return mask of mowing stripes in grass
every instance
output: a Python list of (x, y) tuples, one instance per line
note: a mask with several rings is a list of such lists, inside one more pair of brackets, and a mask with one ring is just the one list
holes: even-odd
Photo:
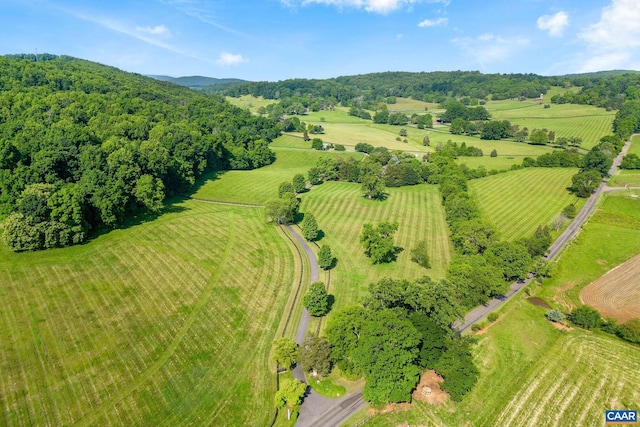
[[(446, 266), (451, 256), (451, 250), (437, 186), (424, 185), (388, 189), (389, 198), (383, 202), (367, 200), (361, 195), (360, 185), (351, 183), (327, 182), (313, 188), (302, 196), (301, 212), (313, 213), (325, 235), (319, 244), (329, 244), (338, 260), (337, 268), (332, 271), (332, 285), (336, 300), (335, 308), (357, 303), (359, 297), (364, 294), (369, 284), (385, 276), (412, 279), (428, 274), (436, 278), (444, 277)], [(379, 265), (372, 265), (370, 260), (365, 257), (359, 239), (363, 223), (377, 223), (381, 221), (398, 221), (400, 225), (395, 240), (396, 245), (403, 248), (396, 262)], [(429, 241), (432, 268), (427, 270), (410, 261), (410, 250), (421, 240)]]
[(272, 400), (275, 384), (269, 369), (268, 355), (292, 279), (290, 248), (273, 227), (265, 223), (263, 210), (192, 202), (185, 202), (154, 221), (103, 235), (83, 246), (16, 255), (3, 248), (0, 263), (0, 302), (5, 308), (0, 316), (0, 367), (1, 425), (175, 425), (179, 424), (266, 425), (272, 414)]
[(246, 171), (227, 171), (217, 178), (210, 176), (210, 180), (205, 181), (193, 197), (201, 199), (244, 203), (263, 204), (268, 200), (277, 196), (278, 185), (284, 181), (291, 181), (296, 174), (302, 174), (306, 177), (309, 169), (317, 164), (318, 159), (329, 156), (341, 156), (345, 157), (354, 156), (361, 159), (361, 153), (343, 153), (273, 147), (276, 154), (276, 160), (273, 164), (259, 169)]
[(571, 176), (575, 174), (577, 170), (570, 168), (528, 168), (475, 180), (469, 182), (470, 189), (485, 219), (495, 225), (503, 239), (514, 240), (531, 235), (539, 225), (547, 225), (567, 205), (576, 201), (575, 197), (570, 194), (566, 189), (571, 183)]

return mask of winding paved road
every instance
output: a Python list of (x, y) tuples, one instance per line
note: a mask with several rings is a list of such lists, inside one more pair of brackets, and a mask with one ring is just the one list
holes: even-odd
[[(554, 259), (562, 250), (565, 246), (579, 231), (585, 221), (593, 211), (600, 195), (605, 191), (610, 191), (614, 189), (606, 186), (609, 179), (605, 178), (594, 192), (589, 198), (579, 213), (572, 222), (550, 247), (547, 253), (546, 258), (550, 260)], [(505, 295), (494, 298), (484, 305), (479, 306), (467, 313), (464, 324), (457, 322), (453, 325), (462, 333), (469, 329), (472, 325), (503, 305), (529, 283), (533, 278), (532, 274), (525, 280), (512, 283), (509, 292)], [(609, 171), (609, 177), (614, 175), (629, 147), (632, 139), (634, 135), (633, 134), (625, 144), (620, 153), (614, 160), (611, 168)]]
[[(300, 409), (300, 414), (296, 423), (297, 427), (330, 427), (337, 426), (346, 420), (354, 413), (367, 404), (362, 398), (362, 392), (359, 390), (339, 398), (327, 398), (309, 388)], [(302, 247), (309, 261), (311, 284), (319, 280), (319, 269), (315, 254), (305, 240), (294, 227), (286, 224), (286, 228)], [(296, 333), (295, 341), (298, 345), (302, 345), (307, 331), (310, 316), (306, 308), (304, 308)], [(306, 383), (304, 373), (300, 366), (296, 366), (293, 371), (294, 377)]]

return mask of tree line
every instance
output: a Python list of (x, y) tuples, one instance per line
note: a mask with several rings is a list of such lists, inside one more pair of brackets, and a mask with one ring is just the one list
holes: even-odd
[(269, 164), (276, 158), (267, 144), (281, 132), (279, 126), (268, 118), (255, 116), (226, 102), (219, 96), (209, 96), (174, 85), (87, 61), (64, 56), (38, 55), (38, 63), (33, 56), (0, 57), (0, 215), (6, 216), (4, 240), (13, 250), (20, 251), (72, 245), (86, 240), (89, 233), (99, 228), (116, 226), (138, 209), (161, 210), (165, 198), (189, 192), (198, 177), (207, 172), (225, 169), (251, 169)]

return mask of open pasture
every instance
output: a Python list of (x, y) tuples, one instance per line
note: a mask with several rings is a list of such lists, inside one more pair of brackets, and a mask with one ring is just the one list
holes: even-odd
[(603, 109), (591, 106), (570, 104), (552, 104), (550, 108), (545, 109), (542, 105), (535, 104), (525, 100), (521, 105), (505, 104), (501, 106), (493, 104), (487, 105), (493, 120), (509, 120), (512, 125), (518, 124), (521, 128), (527, 127), (531, 131), (536, 128), (545, 128), (556, 133), (556, 138), (573, 136), (583, 138), (582, 148), (589, 149), (598, 143), (603, 136), (612, 134), (612, 125), (615, 115), (614, 111), (607, 112)]
[(510, 426), (545, 426), (564, 425), (601, 426), (605, 410), (610, 408), (635, 409), (640, 405), (640, 389), (637, 385), (640, 381), (640, 353), (635, 347), (615, 338), (576, 330), (558, 339), (527, 373), (516, 389), (511, 398), (492, 421), (491, 425)]
[(230, 97), (228, 96), (224, 98), (230, 103), (243, 109), (247, 109), (253, 113), (257, 113), (257, 110), (261, 107), (265, 107), (270, 104), (276, 103), (276, 100), (266, 99), (262, 97), (255, 97), (251, 95), (245, 95), (238, 97)]
[(635, 154), (639, 156), (640, 156), (640, 135), (637, 135), (632, 138), (630, 146), (628, 151), (627, 154)]
[(602, 276), (608, 271), (632, 257), (640, 252), (640, 201), (636, 199), (631, 199), (628, 192), (623, 191), (608, 194), (597, 210), (571, 245), (562, 253), (561, 258), (555, 269), (552, 277), (544, 281), (541, 296), (549, 302), (553, 302), (565, 311), (569, 311), (576, 306), (581, 304), (579, 295), (582, 289)]
[(633, 318), (640, 318), (640, 255), (639, 255), (612, 269), (599, 279), (585, 287), (580, 293), (580, 298), (582, 302), (597, 309), (604, 318), (615, 318), (619, 323), (623, 323)]
[(460, 165), (465, 165), (471, 169), (475, 169), (481, 166), (485, 168), (488, 171), (494, 170), (501, 171), (509, 170), (512, 165), (518, 165), (522, 164), (523, 156), (504, 156), (490, 157), (487, 153), (480, 157), (467, 157), (465, 156), (456, 158), (456, 163)]
[[(338, 182), (328, 182), (312, 187), (311, 191), (302, 195), (301, 212), (313, 214), (325, 236), (319, 243), (330, 245), (338, 261), (336, 268), (331, 271), (331, 283), (330, 293), (335, 294), (337, 308), (355, 304), (366, 291), (369, 284), (385, 277), (412, 279), (427, 275), (437, 278), (443, 278), (452, 253), (448, 237), (448, 228), (446, 224), (437, 186), (425, 185), (387, 189), (388, 199), (384, 201), (374, 201), (365, 199), (362, 195), (359, 184)], [(395, 239), (395, 245), (403, 248), (396, 261), (388, 264), (373, 265), (365, 255), (359, 240), (363, 224), (368, 222), (375, 224), (382, 221), (398, 221), (399, 227)], [(427, 240), (429, 244), (429, 253), (432, 269), (425, 269), (410, 260), (410, 252), (420, 240)]]
[[(353, 156), (360, 158), (362, 154), (352, 153), (326, 152), (308, 149), (301, 149), (281, 148), (274, 146), (273, 149), (276, 154), (276, 161), (272, 164), (258, 169), (245, 171), (226, 171), (218, 176), (210, 175), (203, 178), (202, 184), (193, 197), (201, 199), (254, 204), (263, 204), (268, 200), (276, 196), (279, 184), (285, 181), (291, 181), (294, 176), (299, 173), (307, 177), (308, 170), (315, 165), (320, 157), (331, 156), (342, 156), (346, 157)], [(301, 141), (306, 146), (310, 144), (294, 138), (285, 136), (283, 138), (288, 138), (286, 144), (295, 144)]]
[(572, 168), (527, 168), (469, 181), (469, 188), (479, 207), (485, 220), (493, 224), (499, 232), (502, 239), (513, 240), (532, 235), (538, 226), (544, 226), (549, 224), (555, 216), (559, 214), (565, 206), (576, 201), (576, 197), (570, 194), (566, 189), (571, 183), (571, 176), (575, 174), (576, 170)]
[[(375, 124), (370, 121), (354, 118), (358, 121), (352, 122), (325, 122), (307, 121), (316, 125), (322, 125), (324, 129), (324, 134), (318, 135), (323, 141), (352, 147), (359, 143), (367, 143), (373, 146), (383, 146), (393, 150), (428, 151), (432, 151), (431, 149), (422, 145), (422, 141), (425, 135), (427, 135), (427, 130), (420, 130), (414, 127), (408, 126), (396, 126)], [(410, 142), (406, 143), (397, 140), (401, 128), (406, 129), (408, 134), (406, 139)], [(401, 137), (402, 141), (406, 137)]]
[(608, 186), (619, 187), (623, 187), (627, 186), (632, 187), (640, 187), (640, 170), (618, 170), (614, 176), (608, 181)]
[(0, 386), (2, 426), (47, 425), (266, 425), (273, 414), (274, 377), (269, 360), (271, 346), (293, 278), (294, 262), (289, 246), (274, 226), (265, 223), (263, 209), (234, 207), (189, 201), (171, 205), (161, 217), (102, 235), (82, 246), (15, 255), (3, 246), (0, 259), (0, 303), (3, 308), (0, 318)]

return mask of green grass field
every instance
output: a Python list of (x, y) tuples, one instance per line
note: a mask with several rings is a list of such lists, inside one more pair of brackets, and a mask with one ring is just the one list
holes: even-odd
[(640, 156), (640, 135), (637, 135), (632, 138), (630, 146), (628, 151), (627, 154), (635, 154), (639, 156)]
[(81, 246), (16, 255), (2, 245), (0, 261), (0, 303), (3, 308), (0, 318), (0, 391), (2, 411), (0, 425), (28, 425), (267, 425), (273, 413), (274, 373), (269, 361), (271, 346), (291, 285), (296, 265), (289, 245), (272, 225), (265, 223), (263, 209), (232, 207), (190, 201), (171, 205), (161, 217), (102, 235)]
[(256, 113), (260, 107), (265, 107), (270, 104), (273, 104), (277, 102), (276, 100), (266, 99), (259, 97), (255, 97), (251, 95), (244, 95), (238, 98), (230, 97), (226, 97), (226, 100), (230, 102), (230, 103), (243, 109), (248, 109), (251, 113)]
[(580, 304), (579, 293), (584, 287), (614, 267), (620, 264), (640, 252), (640, 200), (629, 198), (630, 193), (635, 195), (636, 191), (621, 191), (608, 194), (576, 239), (561, 255), (561, 259), (554, 271), (553, 277), (545, 281), (542, 296), (553, 302), (566, 310), (570, 309)]
[[(334, 309), (354, 304), (364, 295), (369, 284), (387, 276), (395, 278), (413, 279), (425, 275), (430, 275), (435, 278), (443, 278), (452, 253), (448, 237), (448, 229), (446, 224), (437, 186), (425, 185), (387, 189), (389, 196), (386, 201), (370, 201), (361, 196), (360, 184), (336, 182), (327, 182), (313, 188), (302, 196), (301, 212), (312, 213), (316, 218), (320, 229), (324, 232), (326, 236), (318, 243), (330, 245), (338, 261), (337, 267), (331, 272), (331, 285), (329, 292), (335, 295), (336, 301)], [(381, 221), (398, 221), (399, 227), (394, 244), (405, 249), (399, 254), (397, 262), (373, 266), (370, 261), (364, 254), (359, 238), (363, 224), (367, 222), (376, 224)], [(410, 261), (410, 250), (421, 240), (428, 240), (432, 269), (425, 269)]]
[(575, 174), (577, 170), (570, 168), (527, 168), (469, 181), (469, 188), (479, 207), (485, 220), (494, 224), (503, 239), (514, 240), (532, 235), (539, 225), (548, 225), (556, 215), (560, 213), (564, 207), (571, 203), (576, 202), (577, 198), (569, 193), (566, 189), (571, 183), (571, 176)]
[(499, 120), (508, 120), (513, 124), (519, 124), (521, 128), (526, 127), (531, 131), (535, 128), (544, 128), (556, 132), (556, 138), (577, 136), (583, 139), (582, 148), (589, 149), (596, 145), (603, 136), (612, 134), (612, 127), (615, 111), (608, 111), (593, 106), (569, 104), (551, 104), (551, 108), (544, 109), (539, 101), (528, 100), (523, 102), (515, 101), (498, 101), (487, 105), (488, 110), (492, 113), (492, 119)]
[[(272, 147), (276, 154), (276, 161), (272, 164), (259, 169), (244, 171), (227, 171), (216, 177), (212, 175), (205, 176), (199, 189), (194, 193), (193, 197), (203, 199), (242, 203), (261, 204), (276, 196), (279, 184), (284, 181), (291, 181), (294, 176), (299, 173), (307, 177), (308, 170), (316, 164), (319, 158), (329, 156), (354, 156), (361, 159), (362, 154), (354, 153), (324, 152), (310, 149), (293, 149), (274, 146)], [(285, 141), (294, 141), (290, 144), (298, 143), (296, 138), (284, 136)]]

